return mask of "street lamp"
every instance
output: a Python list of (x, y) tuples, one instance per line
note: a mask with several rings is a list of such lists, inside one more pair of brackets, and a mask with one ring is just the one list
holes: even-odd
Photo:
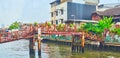
[(75, 15), (71, 15), (74, 19), (74, 26), (75, 24)]

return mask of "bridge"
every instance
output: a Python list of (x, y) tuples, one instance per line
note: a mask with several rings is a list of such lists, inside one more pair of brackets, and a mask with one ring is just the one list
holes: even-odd
[[(83, 32), (78, 32), (76, 31), (76, 27), (72, 28), (68, 28), (67, 25), (63, 30), (65, 31), (62, 31), (56, 30), (56, 26), (50, 27), (50, 28), (47, 26), (22, 26), (20, 30), (16, 30), (12, 31), (11, 30), (7, 32), (4, 30), (3, 29), (1, 33), (0, 34), (0, 43), (4, 43), (13, 41), (23, 39), (27, 39), (34, 38), (35, 33), (37, 36), (38, 32), (38, 28), (42, 29), (40, 30), (41, 34), (50, 35), (54, 34), (59, 35), (81, 35), (82, 33)], [(85, 34), (85, 39), (88, 39), (94, 41), (101, 41), (101, 39), (96, 36), (86, 33)]]
[[(37, 31), (35, 32), (22, 31), (18, 30), (19, 31), (7, 32), (2, 32), (0, 35), (0, 43), (4, 43), (13, 41), (23, 39), (27, 39), (34, 38), (35, 33), (37, 33)], [(47, 31), (49, 32), (42, 32), (42, 34), (50, 35), (54, 34), (59, 35), (81, 35), (83, 33), (79, 32), (61, 32), (53, 31), (55, 32), (51, 31)], [(100, 41), (97, 39), (93, 39), (92, 37), (92, 39), (89, 37), (90, 40), (96, 41)], [(84, 36), (86, 37), (88, 36)], [(87, 39), (88, 38), (86, 38), (86, 39)]]

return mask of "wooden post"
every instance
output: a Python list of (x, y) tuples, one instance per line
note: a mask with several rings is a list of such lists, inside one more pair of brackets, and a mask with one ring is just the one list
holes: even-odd
[[(80, 53), (82, 50), (80, 49), (85, 46), (84, 45), (82, 45), (83, 42), (81, 43), (81, 39), (80, 39), (80, 36), (77, 34), (72, 35), (73, 37), (72, 37), (72, 47), (71, 47), (72, 52)], [(81, 45), (83, 46), (81, 47)], [(81, 44), (81, 45), (80, 44)], [(84, 50), (84, 49), (83, 50)]]
[(84, 36), (84, 32), (82, 32), (82, 40), (81, 44), (82, 48), (82, 53), (84, 53), (84, 49), (85, 41)]
[(72, 44), (71, 49), (73, 53), (74, 51), (74, 36), (72, 34)]
[(38, 28), (38, 54), (39, 58), (41, 58), (41, 37), (40, 39), (41, 35), (41, 28)]
[(41, 41), (42, 40), (38, 39), (38, 54), (39, 58), (41, 58)]
[(34, 45), (35, 47), (34, 38), (30, 38), (29, 41), (29, 52), (30, 58), (35, 58), (35, 52)]

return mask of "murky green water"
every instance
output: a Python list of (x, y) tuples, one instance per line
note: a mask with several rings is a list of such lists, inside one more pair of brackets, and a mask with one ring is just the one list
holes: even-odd
[[(98, 51), (91, 51), (85, 50), (85, 53), (84, 54), (78, 53), (80, 54), (76, 53), (71, 53), (71, 47), (70, 46), (60, 45), (55, 44), (51, 43), (42, 43), (42, 58), (120, 58), (120, 53), (118, 52), (112, 52)], [(17, 41), (7, 43), (1, 44), (0, 45), (0, 58), (29, 58), (29, 41), (27, 40), (21, 40)], [(36, 58), (38, 58), (37, 54), (36, 52)], [(35, 51), (37, 52), (37, 50)]]
[(44, 44), (47, 45), (49, 47), (47, 51), (48, 53), (49, 51), (48, 56), (49, 54), (49, 58), (120, 58), (120, 53), (116, 52), (112, 52), (98, 51), (94, 51), (90, 50), (92, 51), (88, 50), (90, 51), (86, 50), (84, 54), (80, 53), (71, 53), (71, 47), (63, 45), (52, 44), (48, 43), (50, 44)]

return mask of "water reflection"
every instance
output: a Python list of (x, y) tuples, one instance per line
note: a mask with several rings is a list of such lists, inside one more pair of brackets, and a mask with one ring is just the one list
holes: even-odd
[[(90, 51), (86, 50), (84, 54), (78, 53), (80, 54), (76, 53), (71, 53), (71, 47), (70, 46), (60, 45), (49, 43), (42, 43), (41, 46), (42, 44), (41, 53), (42, 51), (41, 56), (42, 54), (41, 58), (120, 58), (120, 54), (119, 56), (120, 53), (115, 52), (111, 52), (97, 51)], [(8, 43), (0, 44), (0, 58), (30, 58), (29, 55), (29, 41), (27, 40), (20, 40), (18, 41), (10, 42)], [(37, 49), (36, 52), (36, 56), (34, 57), (38, 58)], [(36, 44), (35, 44), (36, 46), (38, 45)]]
[[(59, 45), (54, 44), (50, 44), (42, 43), (42, 54), (47, 56), (44, 58), (68, 58), (68, 55), (71, 55), (70, 47), (69, 49), (68, 46), (65, 46), (64, 47)], [(63, 48), (65, 47), (66, 47), (67, 48)]]
[[(71, 47), (70, 46), (60, 45), (48, 43), (46, 44), (47, 43), (42, 43), (42, 58), (120, 58), (120, 54), (119, 56), (120, 53), (116, 52), (112, 52), (106, 51), (107, 52), (103, 51), (91, 51), (93, 50), (89, 51), (91, 50), (86, 50), (84, 54), (80, 53), (71, 53)], [(45, 55), (47, 56), (43, 56), (43, 54)], [(44, 47), (43, 48), (43, 46), (44, 46)]]

